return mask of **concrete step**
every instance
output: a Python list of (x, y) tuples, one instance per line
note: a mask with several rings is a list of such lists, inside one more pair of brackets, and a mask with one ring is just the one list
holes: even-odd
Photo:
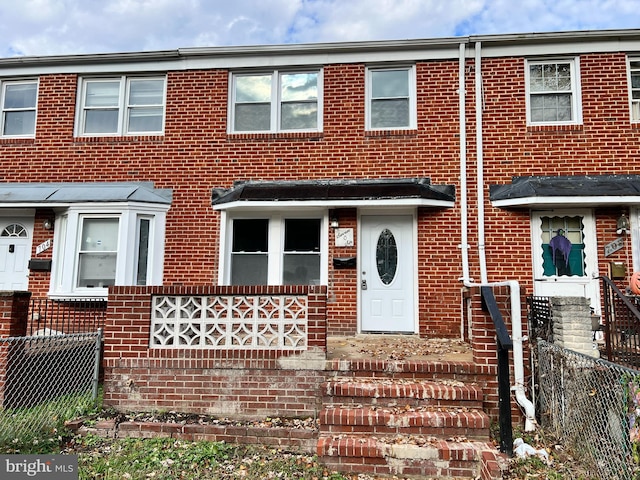
[(453, 479), (482, 479), (486, 480), (502, 478), (501, 464), (503, 460), (492, 445), (484, 442), (462, 441), (449, 441), (431, 437), (402, 436), (371, 438), (352, 436), (320, 436), (317, 448), (317, 454), (328, 467), (352, 473), (375, 475), (389, 475), (420, 479), (430, 478)]
[(482, 409), (483, 393), (482, 388), (475, 385), (467, 385), (462, 382), (453, 380), (431, 381), (418, 381), (409, 379), (354, 378), (342, 377), (326, 382), (323, 386), (323, 402), (328, 403), (359, 403), (381, 407), (391, 407), (450, 406), (455, 406)]

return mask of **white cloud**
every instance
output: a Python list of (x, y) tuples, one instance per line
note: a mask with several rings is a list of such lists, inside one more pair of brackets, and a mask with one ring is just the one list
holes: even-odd
[(455, 35), (637, 27), (637, 13), (640, 9), (640, 0), (306, 0), (106, 0), (0, 0), (0, 56), (63, 54), (174, 49), (178, 47), (371, 40), (380, 39), (430, 38)]

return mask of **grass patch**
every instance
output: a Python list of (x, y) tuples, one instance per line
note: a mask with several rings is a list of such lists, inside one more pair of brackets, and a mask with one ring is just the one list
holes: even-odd
[(64, 395), (31, 407), (4, 409), (0, 409), (0, 451), (18, 450), (22, 453), (38, 453), (43, 444), (59, 442), (67, 433), (64, 425), (66, 421), (85, 416), (98, 412), (101, 404), (101, 393), (96, 400), (89, 391), (88, 393)]
[[(248, 480), (286, 479), (327, 480), (348, 480), (356, 477), (343, 475), (329, 471), (319, 463), (315, 456), (295, 453), (259, 446), (232, 445), (221, 442), (199, 441), (195, 442), (164, 438), (136, 439), (108, 439), (92, 435), (82, 437), (76, 436), (57, 443), (39, 442), (40, 453), (78, 454), (80, 480), (143, 479), (174, 480), (233, 479), (242, 478)], [(27, 453), (14, 450), (10, 453)]]

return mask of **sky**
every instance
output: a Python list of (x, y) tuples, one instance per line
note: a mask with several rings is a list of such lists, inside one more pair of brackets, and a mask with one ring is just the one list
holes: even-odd
[(640, 0), (0, 0), (0, 57), (31, 56), (166, 50), (188, 47), (200, 47), (408, 39), (515, 33), (640, 28)]

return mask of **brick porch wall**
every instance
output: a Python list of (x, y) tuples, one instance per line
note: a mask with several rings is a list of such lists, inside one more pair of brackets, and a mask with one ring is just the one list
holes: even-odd
[[(489, 313), (483, 310), (480, 287), (472, 287), (466, 294), (467, 301), (471, 301), (472, 315), (471, 322), (473, 361), (486, 375), (484, 384), (485, 388), (484, 401), (485, 410), (493, 420), (497, 421), (499, 417), (499, 403), (497, 369), (497, 344), (495, 327)], [(493, 289), (498, 304), (509, 333), (511, 334), (512, 330), (511, 316), (509, 311), (510, 303), (510, 289), (504, 285)], [(528, 327), (525, 296), (521, 290), (520, 304), (522, 308), (521, 315), (523, 337), (528, 334)], [(524, 418), (520, 409), (515, 399), (515, 395), (511, 395), (511, 407), (514, 424)], [(528, 343), (525, 342), (523, 355), (525, 380), (530, 377)], [(514, 386), (514, 374), (513, 353), (509, 352), (510, 385)], [(528, 398), (532, 399), (530, 394), (525, 384), (525, 392)]]
[[(275, 287), (207, 287), (111, 287), (109, 294), (107, 318), (104, 334), (105, 405), (125, 411), (173, 410), (233, 418), (258, 418), (268, 416), (315, 417), (320, 407), (319, 388), (325, 377), (323, 372), (326, 355), (326, 287), (279, 286)], [(225, 350), (182, 348), (149, 348), (151, 304), (151, 295), (258, 295), (308, 295), (308, 350), (301, 352), (278, 350)]]

